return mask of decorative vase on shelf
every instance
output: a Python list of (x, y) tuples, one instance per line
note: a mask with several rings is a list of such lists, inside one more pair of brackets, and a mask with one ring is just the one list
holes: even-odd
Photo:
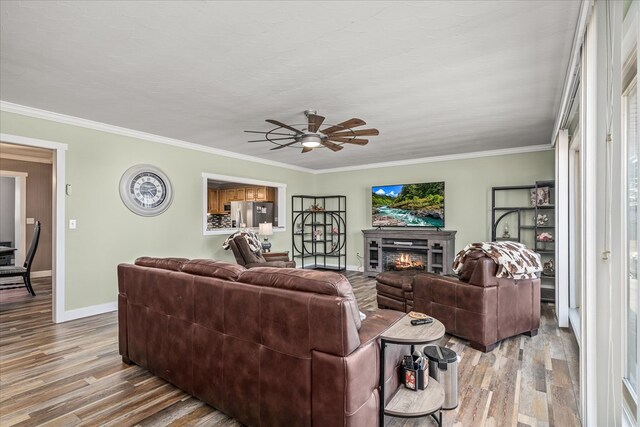
[(504, 227), (503, 236), (501, 237), (506, 238), (510, 238), (509, 225), (509, 224), (510, 223), (506, 222)]
[(337, 227), (333, 227), (332, 230), (332, 243), (331, 252), (335, 252), (338, 248), (338, 231)]

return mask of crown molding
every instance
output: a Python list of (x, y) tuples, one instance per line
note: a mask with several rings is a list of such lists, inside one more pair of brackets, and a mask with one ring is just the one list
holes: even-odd
[(446, 155), (359, 165), (324, 169), (312, 169), (237, 153), (179, 140), (84, 119), (25, 106), (0, 100), (0, 111), (18, 114), (30, 117), (42, 119), (120, 135), (197, 151), (242, 160), (284, 168), (316, 175), (331, 173), (390, 167), (397, 167), (417, 164), (495, 156), (528, 153), (554, 149), (551, 144), (520, 147)]
[(405, 166), (419, 164), (447, 161), (470, 159), (476, 158), (518, 154), (552, 150), (551, 144), (545, 144), (541, 145), (536, 145), (492, 150), (473, 152), (455, 154), (394, 161), (361, 165), (335, 168), (315, 170), (312, 173), (319, 174), (354, 171), (358, 170), (391, 167)]
[(12, 154), (0, 153), (0, 159), (14, 160), (27, 162), (38, 163), (49, 164), (53, 164), (53, 160), (36, 157), (32, 156)]
[(252, 156), (232, 152), (189, 142), (125, 128), (85, 119), (12, 103), (0, 100), (0, 111), (18, 114), (30, 117), (101, 131), (124, 136), (173, 146), (207, 153), (232, 158), (289, 169), (309, 173), (314, 173), (312, 169), (302, 167)]

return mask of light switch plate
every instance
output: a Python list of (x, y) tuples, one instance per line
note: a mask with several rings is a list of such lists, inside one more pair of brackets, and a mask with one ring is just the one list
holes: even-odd
[(75, 219), (70, 219), (69, 222), (69, 229), (76, 229), (77, 225), (77, 223)]

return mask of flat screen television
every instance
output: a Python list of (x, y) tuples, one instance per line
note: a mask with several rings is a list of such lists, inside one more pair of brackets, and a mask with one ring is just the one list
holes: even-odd
[(443, 228), (445, 224), (445, 182), (429, 182), (425, 183), (375, 186), (372, 187), (372, 226), (377, 227), (432, 227)]

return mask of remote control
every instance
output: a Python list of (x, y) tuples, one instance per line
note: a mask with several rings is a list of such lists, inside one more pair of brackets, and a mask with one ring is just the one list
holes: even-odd
[(433, 319), (431, 318), (427, 318), (425, 319), (415, 319), (410, 322), (413, 326), (424, 324), (429, 324), (433, 322)]

